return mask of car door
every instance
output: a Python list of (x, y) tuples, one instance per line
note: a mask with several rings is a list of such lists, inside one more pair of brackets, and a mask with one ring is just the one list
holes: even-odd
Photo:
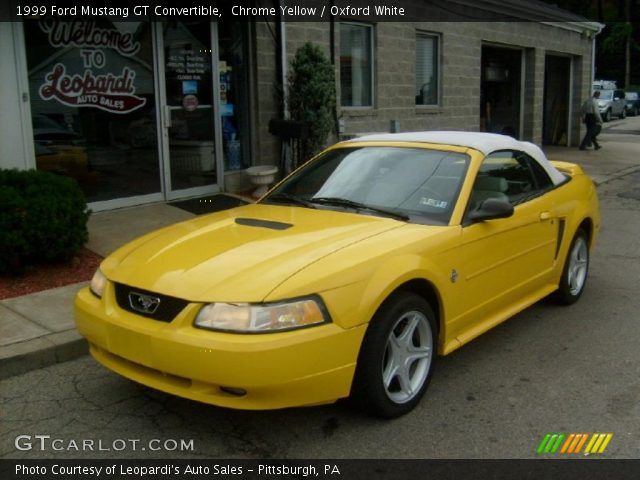
[(622, 114), (625, 104), (625, 93), (621, 90), (615, 90), (613, 96), (613, 102), (612, 113), (617, 116)]
[(558, 224), (554, 210), (552, 183), (544, 169), (532, 158), (524, 152), (508, 150), (496, 152), (486, 157), (479, 170), (469, 199), (466, 217), (487, 198), (498, 198), (509, 202), (515, 207), (512, 217), (477, 222), (465, 221), (462, 229), (457, 276), (459, 301), (455, 308), (451, 328), (462, 343), (489, 328), (511, 314), (521, 304), (539, 295), (545, 288), (549, 288), (558, 238)]

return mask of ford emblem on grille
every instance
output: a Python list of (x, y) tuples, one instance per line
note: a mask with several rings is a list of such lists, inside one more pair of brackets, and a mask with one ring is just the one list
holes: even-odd
[(136, 292), (132, 291), (128, 296), (131, 308), (136, 311), (141, 313), (150, 315), (154, 313), (157, 309), (160, 303), (160, 298)]

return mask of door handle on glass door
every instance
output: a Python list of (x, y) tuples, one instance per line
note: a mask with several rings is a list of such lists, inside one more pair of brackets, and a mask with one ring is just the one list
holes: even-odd
[(164, 107), (164, 127), (168, 129), (169, 127), (170, 129), (172, 125), (171, 116), (171, 110), (170, 106), (166, 105)]

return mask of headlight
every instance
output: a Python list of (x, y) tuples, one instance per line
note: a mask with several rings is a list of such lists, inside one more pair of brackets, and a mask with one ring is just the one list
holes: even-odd
[(303, 299), (279, 303), (254, 305), (250, 304), (237, 304), (219, 303), (207, 304), (200, 311), (193, 325), (200, 328), (248, 333), (257, 332), (266, 332), (287, 330), (325, 323), (329, 321), (319, 300), (309, 299)]
[(102, 272), (98, 268), (94, 274), (90, 284), (90, 288), (91, 292), (99, 298), (102, 298), (107, 281), (107, 279)]

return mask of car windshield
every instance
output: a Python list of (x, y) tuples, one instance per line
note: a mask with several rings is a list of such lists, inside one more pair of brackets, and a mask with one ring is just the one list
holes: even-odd
[(387, 147), (361, 147), (357, 148), (338, 148), (324, 153), (297, 171), (261, 201), (268, 203), (285, 203), (313, 208), (336, 208), (383, 216), (396, 216), (400, 219), (418, 223), (438, 225), (448, 224), (467, 170), (469, 158), (466, 154), (422, 148)]
[(611, 90), (600, 90), (600, 99), (603, 100), (611, 100), (613, 97), (613, 91)]
[(638, 98), (638, 93), (636, 92), (627, 92), (625, 97), (626, 97), (627, 100), (637, 100)]

